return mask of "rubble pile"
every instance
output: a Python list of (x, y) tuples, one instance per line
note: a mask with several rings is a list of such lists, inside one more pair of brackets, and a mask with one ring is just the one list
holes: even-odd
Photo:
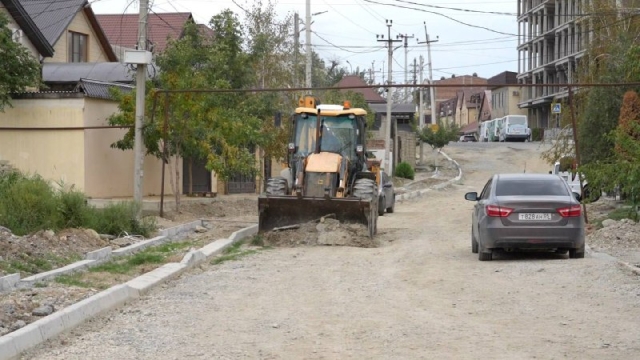
[(263, 239), (264, 245), (269, 246), (286, 247), (309, 246), (346, 246), (370, 248), (379, 246), (379, 240), (369, 238), (367, 227), (361, 224), (342, 224), (337, 220), (329, 218), (323, 218), (319, 221), (315, 221), (275, 230), (264, 234)]
[(630, 252), (640, 252), (640, 224), (628, 219), (623, 219), (619, 221), (607, 219), (602, 222), (603, 227), (587, 235), (587, 244), (596, 251), (608, 253), (613, 256), (619, 256), (624, 255)]

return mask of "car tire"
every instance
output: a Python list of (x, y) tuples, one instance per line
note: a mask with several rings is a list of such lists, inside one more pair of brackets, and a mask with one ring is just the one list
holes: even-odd
[(489, 252), (483, 251), (479, 251), (478, 254), (479, 261), (492, 261), (492, 258), (493, 254), (491, 250), (487, 251)]
[(378, 211), (378, 215), (380, 216), (384, 216), (385, 210), (385, 208), (384, 207), (386, 202), (384, 197), (379, 197), (378, 202), (379, 200)]
[(472, 232), (471, 238), (472, 246), (472, 253), (476, 254), (477, 253), (479, 252), (479, 245), (475, 238), (473, 234), (473, 229)]
[(393, 213), (394, 212), (395, 204), (395, 194), (394, 194), (392, 202), (392, 205), (388, 208), (385, 210), (389, 213)]
[(570, 249), (569, 252), (569, 258), (572, 259), (580, 259), (585, 257), (585, 247), (584, 245), (580, 248), (574, 249)]

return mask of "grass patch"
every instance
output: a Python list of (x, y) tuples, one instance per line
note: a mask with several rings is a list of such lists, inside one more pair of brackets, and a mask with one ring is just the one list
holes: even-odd
[(211, 261), (211, 264), (216, 265), (220, 264), (227, 261), (235, 261), (245, 256), (255, 254), (259, 252), (259, 251), (271, 249), (271, 247), (264, 247), (264, 240), (261, 236), (257, 235), (250, 239), (252, 240), (248, 243), (252, 246), (259, 247), (256, 249), (243, 249), (244, 242), (242, 241), (235, 243), (225, 250), (223, 255), (217, 257)]
[(91, 288), (96, 287), (91, 282), (83, 281), (83, 277), (81, 273), (76, 274), (68, 275), (62, 275), (55, 278), (55, 282), (63, 285), (79, 287), (86, 288)]
[(251, 250), (245, 250), (232, 253), (223, 255), (220, 256), (211, 261), (211, 264), (216, 265), (220, 264), (227, 261), (235, 261), (245, 256), (257, 253), (259, 251), (254, 249), (249, 249)]
[(6, 273), (21, 273), (21, 275), (31, 275), (48, 271), (64, 266), (82, 259), (78, 255), (66, 257), (62, 257), (51, 254), (43, 257), (32, 257), (22, 253), (19, 258), (0, 261), (0, 270)]

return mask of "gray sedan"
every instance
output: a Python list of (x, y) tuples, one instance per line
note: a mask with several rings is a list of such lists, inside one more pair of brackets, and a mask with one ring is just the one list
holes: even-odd
[(479, 260), (484, 261), (492, 260), (493, 250), (498, 249), (509, 251), (519, 249), (548, 249), (563, 254), (569, 253), (569, 258), (583, 258), (585, 251), (585, 224), (580, 203), (575, 198), (568, 186), (559, 176), (547, 174), (496, 174), (486, 184), (479, 196), (476, 191), (465, 194), (465, 199), (475, 202), (472, 218), (472, 251), (479, 254)]

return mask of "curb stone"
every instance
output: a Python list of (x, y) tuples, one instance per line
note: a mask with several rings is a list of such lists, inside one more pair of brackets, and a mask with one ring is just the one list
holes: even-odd
[(585, 249), (588, 254), (595, 258), (611, 261), (617, 262), (620, 266), (629, 270), (636, 275), (640, 275), (640, 268), (637, 267), (617, 258), (606, 253), (598, 252), (594, 251), (588, 244), (585, 244), (586, 249)]
[(433, 186), (426, 189), (417, 190), (409, 192), (396, 196), (396, 201), (403, 202), (407, 200), (416, 198), (426, 194), (428, 192), (434, 190), (439, 190), (444, 188), (458, 181), (462, 178), (462, 170), (459, 164), (445, 153), (443, 151), (439, 151), (446, 159), (454, 164), (458, 170), (458, 174), (457, 176), (442, 183)]
[(81, 301), (43, 318), (4, 336), (0, 337), (0, 360), (8, 360), (15, 359), (23, 352), (37, 346), (45, 341), (73, 328), (94, 317), (123, 305), (128, 302), (135, 300), (147, 293), (153, 288), (171, 279), (175, 278), (189, 269), (222, 252), (233, 244), (258, 233), (258, 225), (253, 225), (246, 228), (236, 231), (228, 239), (218, 239), (199, 249), (186, 254), (180, 263), (169, 263), (120, 285), (116, 285)]

